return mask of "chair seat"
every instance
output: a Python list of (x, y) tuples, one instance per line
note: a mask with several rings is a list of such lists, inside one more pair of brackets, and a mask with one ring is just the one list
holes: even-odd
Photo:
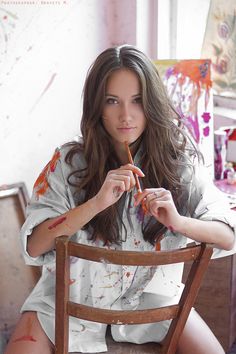
[[(108, 329), (106, 335), (106, 341), (108, 349), (108, 351), (102, 353), (107, 354), (161, 354), (161, 348), (160, 344), (156, 343), (136, 344), (124, 342), (118, 342), (114, 341), (111, 335), (110, 326), (108, 326)], [(103, 354), (101, 353), (86, 353), (89, 354)], [(72, 353), (75, 354), (80, 354), (78, 353)]]
[(124, 342), (115, 342), (112, 338), (111, 334), (109, 332), (106, 337), (106, 340), (108, 348), (107, 354), (157, 354), (161, 353), (161, 347), (158, 343), (154, 343), (136, 344)]

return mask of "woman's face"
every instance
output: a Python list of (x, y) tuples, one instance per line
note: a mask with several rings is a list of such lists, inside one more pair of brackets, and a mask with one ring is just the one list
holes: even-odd
[(104, 109), (103, 107), (102, 116), (103, 126), (112, 139), (115, 149), (120, 149), (120, 145), (126, 141), (130, 144), (137, 140), (143, 132), (146, 126), (146, 118), (144, 114), (142, 103), (140, 82), (137, 76), (133, 71), (126, 69), (121, 69), (116, 71), (108, 78), (106, 88)]

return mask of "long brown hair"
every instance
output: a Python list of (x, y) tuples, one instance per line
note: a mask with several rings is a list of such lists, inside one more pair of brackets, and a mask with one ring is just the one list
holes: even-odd
[[(78, 193), (84, 190), (84, 200), (80, 201), (82, 203), (97, 194), (102, 185), (109, 170), (120, 167), (120, 163), (112, 146), (108, 135), (103, 127), (101, 117), (105, 99), (105, 93), (107, 80), (114, 71), (124, 68), (134, 71), (139, 79), (141, 87), (142, 104), (147, 122), (145, 131), (140, 139), (142, 144), (143, 152), (141, 159), (141, 167), (146, 176), (142, 180), (144, 187), (163, 187), (171, 191), (174, 201), (179, 212), (184, 213), (183, 207), (188, 199), (188, 187), (180, 182), (180, 171), (186, 164), (190, 165), (189, 152), (197, 154), (196, 150), (188, 141), (188, 137), (182, 121), (170, 102), (161, 79), (155, 66), (147, 56), (135, 47), (126, 45), (110, 48), (101, 53), (90, 68), (85, 82), (83, 94), (83, 112), (81, 122), (81, 130), (83, 139), (82, 143), (71, 143), (71, 148), (66, 157), (66, 163), (73, 165), (73, 156), (79, 152), (83, 151), (87, 166), (82, 170), (74, 170), (68, 178), (68, 182), (76, 187)], [(119, 201), (94, 217), (84, 228), (92, 227), (92, 234), (91, 239), (95, 240), (97, 236), (105, 242), (120, 243), (120, 228), (122, 224), (121, 212), (125, 194)], [(166, 227), (150, 217), (143, 225), (143, 238), (152, 244), (156, 242), (166, 229)]]

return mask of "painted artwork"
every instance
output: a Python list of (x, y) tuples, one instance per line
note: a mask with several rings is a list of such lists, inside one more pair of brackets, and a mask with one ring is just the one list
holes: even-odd
[(213, 88), (215, 93), (227, 96), (236, 97), (236, 0), (211, 0), (205, 34), (203, 44), (201, 57), (204, 58), (211, 59), (212, 63), (212, 72)]
[(203, 154), (207, 166), (211, 175), (213, 176), (214, 157), (213, 120), (213, 105), (211, 85), (212, 85), (210, 68), (211, 64), (210, 60), (162, 60), (154, 61), (166, 87), (168, 93), (177, 111), (180, 115), (185, 123), (193, 139)]

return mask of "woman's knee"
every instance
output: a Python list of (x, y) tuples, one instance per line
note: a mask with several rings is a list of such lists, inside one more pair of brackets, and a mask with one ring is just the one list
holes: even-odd
[(53, 354), (53, 346), (41, 326), (37, 317), (37, 312), (26, 312), (22, 314), (22, 315), (11, 337), (4, 353), (5, 354), (15, 354), (17, 351), (17, 354), (42, 354), (40, 353), (49, 354)]

